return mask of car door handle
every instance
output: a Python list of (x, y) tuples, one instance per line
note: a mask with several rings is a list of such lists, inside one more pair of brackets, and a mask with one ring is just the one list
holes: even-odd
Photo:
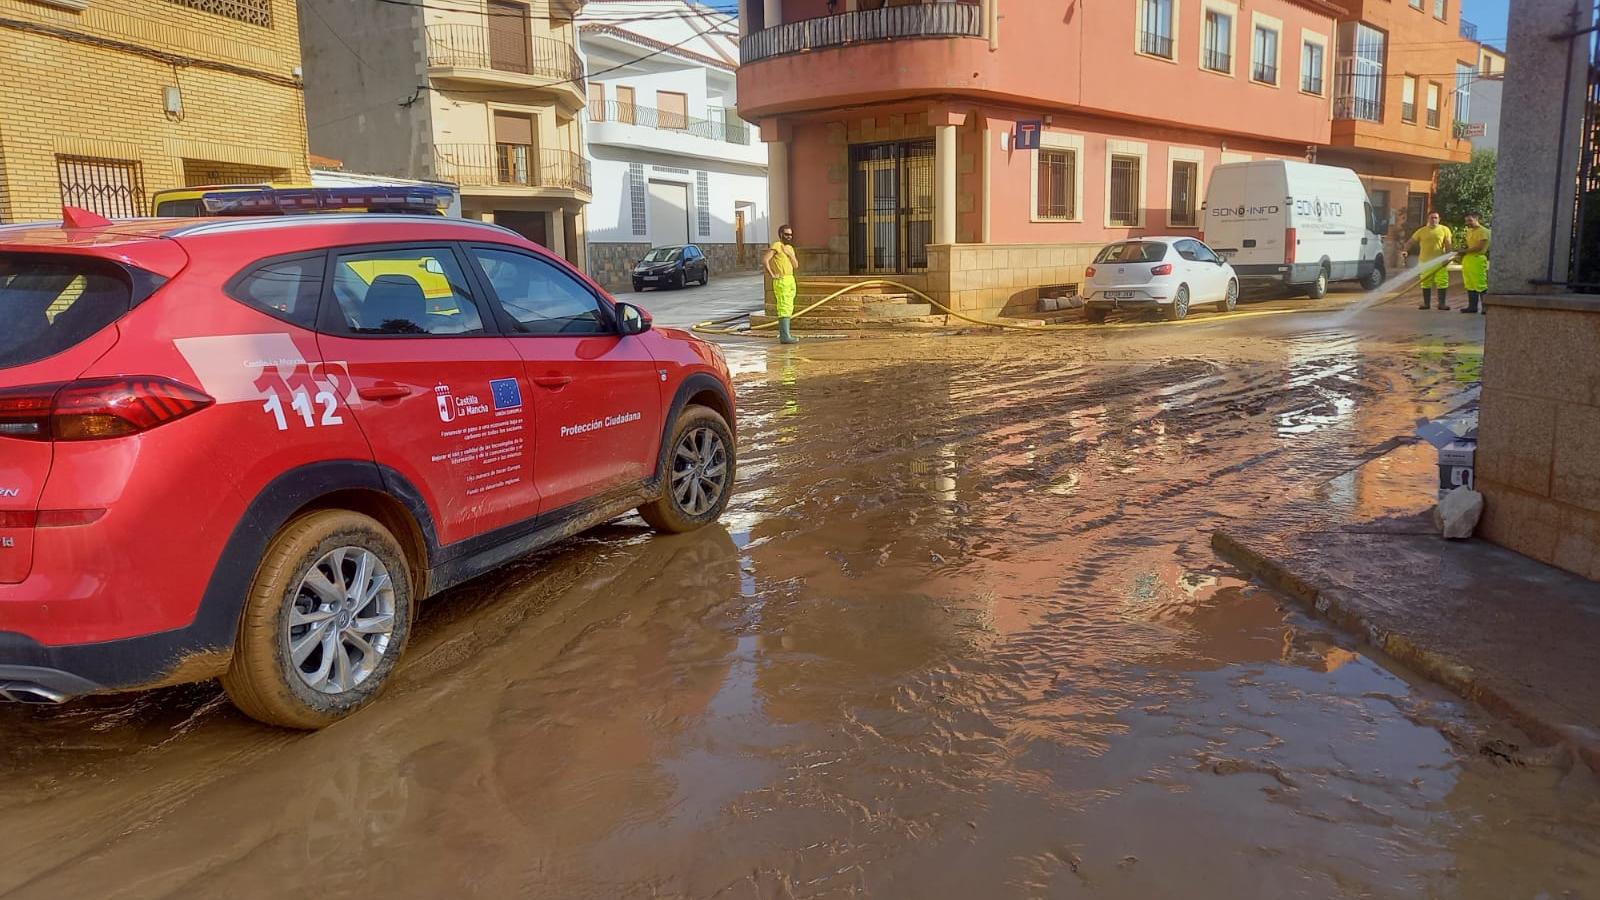
[(408, 386), (392, 383), (382, 382), (358, 389), (358, 394), (362, 399), (375, 401), (398, 400), (412, 393), (412, 389)]
[(570, 376), (552, 375), (546, 376), (536, 376), (531, 379), (535, 385), (553, 390), (557, 390), (571, 383), (574, 379)]

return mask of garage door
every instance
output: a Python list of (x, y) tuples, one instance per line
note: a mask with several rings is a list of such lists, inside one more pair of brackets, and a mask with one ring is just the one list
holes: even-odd
[(649, 185), (650, 205), (650, 238), (653, 246), (675, 246), (689, 243), (688, 185), (683, 184), (651, 181)]

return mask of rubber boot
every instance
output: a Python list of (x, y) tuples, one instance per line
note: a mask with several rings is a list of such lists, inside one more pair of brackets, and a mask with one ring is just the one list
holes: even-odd
[(1432, 302), (1432, 289), (1428, 288), (1423, 288), (1423, 302), (1419, 309), (1424, 310), (1430, 309)]
[(778, 321), (779, 342), (782, 344), (795, 344), (799, 341), (791, 334), (791, 317), (780, 317)]
[(1478, 313), (1480, 304), (1480, 294), (1475, 291), (1468, 291), (1468, 304), (1460, 311), (1465, 314), (1474, 314)]
[(1448, 288), (1441, 288), (1439, 291), (1439, 298), (1438, 309), (1442, 311), (1450, 308), (1448, 305)]

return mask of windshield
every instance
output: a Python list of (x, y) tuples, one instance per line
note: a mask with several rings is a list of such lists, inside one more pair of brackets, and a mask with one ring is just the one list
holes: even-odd
[(1095, 263), (1149, 263), (1161, 261), (1166, 255), (1167, 245), (1161, 242), (1145, 241), (1129, 241), (1110, 245), (1104, 248), (1096, 258)]
[(641, 262), (648, 263), (656, 263), (672, 261), (677, 259), (683, 248), (673, 247), (667, 248), (656, 248), (647, 253)]
[(0, 369), (35, 362), (69, 349), (124, 315), (129, 309), (133, 290), (125, 273), (113, 263), (82, 256), (0, 253), (0, 323)]

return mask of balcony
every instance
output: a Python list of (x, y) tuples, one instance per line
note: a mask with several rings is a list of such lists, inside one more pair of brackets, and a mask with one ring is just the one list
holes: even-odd
[(744, 145), (750, 144), (750, 127), (745, 122), (698, 118), (638, 105), (609, 100), (602, 106), (589, 106), (590, 123), (612, 122), (680, 133), (713, 141)]
[(1379, 123), (1383, 121), (1383, 106), (1381, 100), (1375, 98), (1345, 95), (1339, 95), (1334, 102), (1334, 119), (1339, 120), (1352, 120)]
[(592, 192), (589, 162), (580, 154), (564, 150), (537, 150), (529, 145), (504, 143), (486, 144), (456, 143), (436, 145), (434, 151), (435, 177), (455, 183), (470, 194), (472, 188), (487, 189), (494, 193), (546, 193), (586, 200)]
[(431, 77), (501, 87), (549, 87), (562, 89), (581, 103), (586, 90), (586, 78), (582, 58), (571, 44), (550, 38), (529, 36), (520, 46), (514, 36), (508, 44), (503, 35), (492, 35), (489, 27), (472, 24), (447, 23), (430, 25), (426, 28), (428, 63)]
[(741, 42), (741, 60), (745, 64), (775, 57), (860, 43), (919, 38), (957, 37), (980, 37), (983, 33), (983, 15), (981, 6), (971, 2), (942, 2), (890, 7), (845, 13), (782, 24), (749, 34)]
[(613, 100), (588, 106), (589, 120), (586, 133), (590, 144), (643, 149), (694, 159), (713, 159), (753, 166), (764, 166), (767, 161), (766, 146), (754, 137), (750, 126), (729, 112), (725, 118), (700, 118), (673, 111), (662, 110)]
[(1478, 28), (1476, 24), (1461, 18), (1459, 26), (1459, 33), (1462, 38), (1471, 41), (1477, 41), (1478, 37)]

